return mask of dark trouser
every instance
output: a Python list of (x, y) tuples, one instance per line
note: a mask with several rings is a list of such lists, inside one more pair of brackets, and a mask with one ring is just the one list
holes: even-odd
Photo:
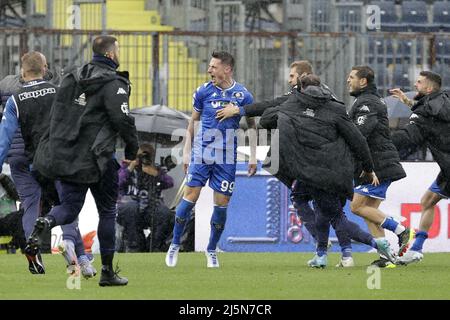
[(56, 186), (60, 200), (60, 205), (53, 207), (49, 214), (55, 219), (56, 225), (62, 225), (74, 222), (77, 218), (84, 204), (87, 191), (90, 189), (96, 204), (99, 216), (99, 221), (97, 233), (100, 244), (100, 249), (103, 265), (112, 265), (112, 261), (115, 249), (115, 220), (117, 211), (116, 204), (118, 196), (118, 165), (116, 160), (109, 161), (105, 172), (100, 181), (94, 184), (77, 184), (57, 181)]
[(83, 242), (78, 226), (78, 219), (76, 219), (76, 220), (69, 224), (63, 225), (61, 227), (63, 234), (63, 240), (69, 240), (73, 242), (75, 246), (75, 250), (77, 257), (81, 257), (80, 256), (85, 254), (85, 251)]
[[(166, 251), (165, 245), (165, 241), (170, 234), (173, 227), (173, 215), (167, 207), (162, 202), (156, 208), (146, 207), (142, 213), (138, 201), (134, 200), (130, 200), (119, 204), (118, 209), (118, 217), (117, 222), (124, 227), (124, 238), (127, 249), (127, 251), (148, 251), (152, 252), (159, 251)], [(147, 240), (146, 239), (143, 230), (150, 227), (151, 233)]]
[(147, 207), (144, 214), (144, 221), (145, 225), (150, 227), (151, 233), (149, 239), (149, 251), (152, 252), (166, 251), (168, 249), (165, 244), (166, 240), (170, 235), (172, 231), (174, 224), (174, 215), (166, 205), (161, 203), (154, 209)]
[[(36, 220), (41, 214), (41, 198), (45, 193), (42, 192), (41, 184), (37, 180), (35, 175), (30, 170), (29, 161), (25, 158), (16, 158), (10, 162), (11, 175), (15, 183), (24, 211), (22, 222), (25, 238), (27, 239), (33, 230)], [(63, 233), (63, 239), (68, 239), (74, 241), (77, 257), (85, 253), (81, 235), (78, 228), (78, 222), (74, 221), (73, 223), (61, 226)]]
[(138, 201), (132, 199), (128, 199), (130, 200), (119, 203), (118, 208), (118, 212), (117, 221), (120, 225), (124, 227), (123, 232), (123, 237), (125, 245), (125, 252), (141, 252), (145, 251), (145, 237), (143, 233), (143, 228), (139, 228), (137, 223), (140, 215), (139, 205)]
[(20, 199), (24, 212), (22, 219), (23, 230), (26, 238), (30, 236), (33, 230), (36, 220), (40, 215), (41, 187), (32, 174), (29, 167), (29, 161), (25, 158), (16, 158), (10, 161), (10, 165), (11, 175), (20, 198)]
[[(312, 209), (308, 202), (312, 200), (311, 195), (300, 182), (296, 182), (292, 188), (291, 199), (302, 221), (306, 228), (316, 241), (318, 240), (317, 236), (316, 223), (316, 219), (318, 208)], [(336, 220), (332, 220), (331, 224), (335, 230), (338, 241), (341, 248), (351, 248), (351, 238), (345, 228), (345, 224), (339, 223), (335, 224)]]
[(318, 246), (317, 249), (318, 252), (326, 252), (328, 241), (330, 224), (332, 224), (338, 229), (343, 230), (352, 239), (365, 244), (370, 245), (372, 244), (373, 237), (368, 233), (364, 231), (355, 223), (348, 221), (343, 211), (343, 207), (345, 203), (345, 199), (338, 195), (319, 189), (310, 186), (308, 189), (317, 207), (316, 214), (316, 226)]

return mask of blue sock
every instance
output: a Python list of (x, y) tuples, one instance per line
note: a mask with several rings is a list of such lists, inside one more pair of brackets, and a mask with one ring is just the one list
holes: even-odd
[(350, 247), (343, 247), (341, 248), (342, 256), (343, 257), (352, 257), (352, 248)]
[(207, 249), (209, 251), (215, 251), (217, 246), (218, 241), (219, 241), (225, 226), (226, 219), (227, 207), (225, 206), (214, 206), (214, 210), (212, 215), (210, 224), (211, 226), (211, 230), (210, 237)]
[(382, 228), (389, 230), (395, 233), (395, 231), (399, 223), (394, 220), (395, 219), (390, 218), (386, 218), (382, 224), (381, 225)]
[(378, 249), (378, 247), (376, 242), (374, 238), (372, 238), (371, 242), (371, 246), (376, 249)]
[(322, 256), (327, 254), (327, 252), (323, 250), (317, 250), (316, 254), (318, 255), (316, 256), (322, 257)]
[(425, 241), (428, 237), (428, 233), (425, 231), (418, 231), (416, 234), (414, 243), (413, 244), (410, 250), (414, 251), (418, 251), (421, 252)]
[(176, 209), (175, 222), (173, 232), (173, 238), (172, 243), (175, 244), (179, 245), (180, 243), (180, 239), (183, 233), (185, 225), (193, 208), (195, 205), (195, 203), (189, 201), (183, 198), (179, 204)]

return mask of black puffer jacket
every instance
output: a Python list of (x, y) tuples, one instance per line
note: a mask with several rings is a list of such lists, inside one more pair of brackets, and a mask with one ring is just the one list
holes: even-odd
[(125, 141), (125, 157), (130, 160), (135, 159), (138, 148), (137, 134), (133, 117), (129, 115), (128, 99), (129, 95), (129, 80), (117, 71), (103, 62), (91, 62), (68, 74), (63, 80), (52, 107), (52, 111), (49, 131), (41, 140), (34, 159), (34, 167), (45, 176), (54, 179), (60, 179), (67, 182), (89, 184), (98, 182), (106, 169), (107, 164), (114, 156), (117, 134)]
[[(380, 181), (387, 181), (385, 180), (395, 181), (405, 177), (406, 173), (401, 165), (398, 152), (391, 140), (386, 105), (384, 101), (377, 92), (376, 85), (370, 85), (357, 92), (350, 94), (356, 97), (349, 113), (350, 118), (366, 139), (370, 149), (371, 154), (374, 164), (375, 172)], [(368, 181), (360, 181), (359, 176), (361, 169), (361, 164), (358, 160), (355, 166), (355, 179), (359, 185)]]
[(352, 199), (353, 194), (353, 155), (362, 161), (364, 170), (369, 172), (373, 170), (373, 165), (368, 146), (364, 138), (348, 117), (342, 104), (333, 101), (331, 95), (321, 88), (316, 86), (309, 86), (304, 93), (297, 92), (291, 95), (287, 101), (279, 107), (267, 109), (260, 120), (260, 124), (267, 129), (279, 128), (279, 170), (270, 172), (289, 186), (296, 178), (304, 184)]
[(400, 150), (406, 150), (412, 146), (417, 145), (426, 145), (430, 150), (435, 160), (440, 167), (441, 171), (438, 177), (438, 184), (441, 189), (450, 195), (450, 92), (445, 91), (443, 92), (439, 91), (422, 97), (412, 108), (413, 113), (410, 117), (410, 122), (404, 129), (396, 131), (392, 135), (393, 144)]
[[(261, 116), (267, 108), (276, 107), (280, 105), (288, 100), (289, 96), (298, 91), (297, 86), (294, 86), (290, 91), (283, 95), (272, 100), (267, 100), (247, 105), (243, 107), (245, 111), (245, 115), (251, 117), (257, 116)], [(333, 101), (340, 102), (332, 92), (328, 86), (324, 84), (321, 84), (321, 87), (325, 93), (329, 94)]]
[[(9, 75), (0, 81), (0, 95), (2, 106), (1, 113), (5, 109), (6, 103), (10, 96), (17, 92), (23, 85), (23, 81), (19, 75)], [(8, 152), (8, 162), (11, 164), (18, 161), (21, 162), (25, 162), (27, 161), (24, 148), (25, 146), (20, 127), (19, 127), (14, 136), (10, 148)]]

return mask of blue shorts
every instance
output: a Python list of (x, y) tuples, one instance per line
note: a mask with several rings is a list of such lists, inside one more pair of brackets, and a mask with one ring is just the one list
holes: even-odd
[(447, 199), (450, 198), (450, 195), (444, 193), (439, 187), (437, 183), (437, 180), (434, 180), (434, 181), (430, 187), (429, 188), (430, 191), (439, 195), (442, 197)]
[(354, 192), (365, 196), (382, 200), (385, 200), (387, 190), (391, 183), (391, 181), (385, 181), (380, 183), (380, 185), (376, 186), (369, 184), (359, 185), (354, 188)]
[(187, 180), (186, 185), (190, 187), (201, 187), (205, 186), (208, 179), (209, 179), (209, 186), (215, 191), (223, 194), (228, 196), (232, 195), (235, 183), (236, 164), (197, 164), (191, 163), (188, 169)]

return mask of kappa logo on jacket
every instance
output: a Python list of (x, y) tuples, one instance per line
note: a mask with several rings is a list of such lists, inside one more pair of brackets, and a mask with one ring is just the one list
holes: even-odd
[(126, 90), (120, 87), (119, 88), (117, 92), (117, 95), (121, 94), (125, 94), (126, 95), (127, 94)]
[(307, 116), (311, 117), (315, 117), (315, 113), (313, 109), (308, 108), (302, 113), (305, 114)]
[(367, 105), (363, 105), (360, 110), (361, 111), (370, 112), (370, 110), (368, 106)]
[(86, 101), (85, 93), (82, 93), (78, 98), (74, 100), (75, 103), (81, 106), (86, 106), (87, 102)]
[(20, 101), (27, 100), (25, 99), (35, 98), (49, 94), (54, 94), (56, 93), (56, 89), (54, 88), (44, 88), (39, 90), (28, 92), (24, 92), (18, 95)]

